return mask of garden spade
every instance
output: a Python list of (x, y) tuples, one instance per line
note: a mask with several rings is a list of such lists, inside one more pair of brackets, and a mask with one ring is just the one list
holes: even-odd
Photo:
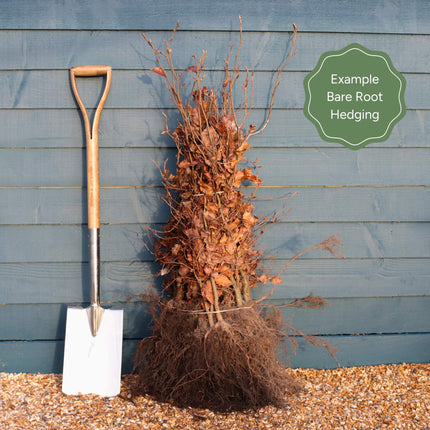
[[(91, 393), (103, 396), (114, 396), (120, 393), (123, 323), (123, 310), (112, 310), (102, 308), (100, 304), (100, 252), (99, 248), (100, 236), (99, 168), (98, 164), (98, 126), (101, 113), (110, 89), (112, 70), (110, 66), (102, 65), (85, 65), (71, 68), (70, 73), (72, 89), (83, 116), (86, 136), (88, 220), (90, 251), (90, 293), (91, 303), (89, 307), (85, 309), (81, 307), (68, 307), (66, 324), (62, 390), (66, 394), (87, 394)], [(105, 87), (95, 113), (92, 128), (87, 112), (78, 92), (76, 84), (76, 77), (83, 76), (103, 76), (106, 76)]]

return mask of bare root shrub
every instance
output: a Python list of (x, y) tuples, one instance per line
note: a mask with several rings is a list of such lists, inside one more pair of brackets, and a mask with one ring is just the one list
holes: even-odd
[[(149, 230), (155, 236), (153, 253), (162, 266), (167, 300), (155, 303), (153, 335), (140, 343), (135, 359), (136, 381), (135, 393), (149, 393), (164, 401), (171, 401), (179, 405), (206, 406), (215, 409), (252, 408), (269, 404), (284, 405), (285, 396), (298, 391), (298, 384), (288, 375), (276, 356), (277, 347), (285, 340), (294, 345), (298, 334), (315, 344), (323, 342), (281, 322), (279, 311), (268, 317), (259, 306), (260, 302), (272, 293), (259, 300), (252, 299), (251, 289), (268, 282), (274, 287), (283, 281), (279, 277), (289, 264), (309, 250), (320, 249), (339, 255), (340, 242), (335, 235), (308, 250), (296, 254), (277, 276), (259, 274), (263, 252), (257, 245), (261, 232), (269, 222), (276, 222), (276, 216), (269, 219), (259, 218), (254, 212), (255, 191), (249, 198), (243, 195), (241, 187), (244, 182), (253, 184), (256, 191), (262, 182), (254, 168), (244, 167), (244, 153), (250, 147), (248, 139), (264, 130), (269, 122), (281, 74), (290, 59), (294, 56), (297, 29), (294, 25), (289, 56), (277, 72), (266, 121), (259, 129), (250, 124), (245, 132), (245, 122), (252, 108), (253, 74), (246, 69), (242, 87), (244, 101), (238, 110), (233, 100), (233, 88), (238, 81), (241, 67), (238, 58), (243, 39), (241, 24), (239, 49), (233, 59), (230, 47), (224, 67), (225, 74), (220, 93), (203, 85), (205, 53), (186, 70), (194, 77), (190, 97), (183, 98), (184, 83), (173, 65), (171, 43), (177, 27), (165, 45), (165, 50), (160, 50), (144, 35), (156, 58), (157, 66), (151, 70), (161, 76), (180, 115), (180, 121), (174, 131), (169, 130), (166, 117), (166, 132), (177, 146), (176, 173), (169, 172), (165, 166), (160, 168), (166, 193), (163, 198), (170, 208), (171, 216), (163, 232)], [(310, 296), (287, 305), (294, 307), (319, 307), (325, 303), (321, 298)]]

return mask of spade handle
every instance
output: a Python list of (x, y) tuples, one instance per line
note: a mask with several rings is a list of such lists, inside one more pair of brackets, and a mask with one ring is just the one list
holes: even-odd
[[(108, 95), (110, 89), (112, 76), (112, 67), (105, 65), (86, 65), (84, 66), (78, 66), (71, 68), (70, 73), (72, 89), (83, 116), (85, 128), (86, 140), (87, 164), (87, 183), (88, 205), (88, 228), (100, 228), (99, 177), (98, 142), (98, 129), (100, 116)], [(79, 94), (76, 83), (76, 77), (82, 77), (102, 76), (106, 75), (105, 87), (95, 113), (92, 126), (86, 109)]]

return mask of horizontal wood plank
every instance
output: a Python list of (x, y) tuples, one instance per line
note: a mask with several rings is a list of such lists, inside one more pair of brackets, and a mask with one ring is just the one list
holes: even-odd
[[(262, 167), (257, 171), (265, 186), (332, 185), (429, 185), (430, 181), (428, 170), (430, 163), (430, 152), (423, 148), (396, 149), (372, 148), (356, 151), (352, 151), (339, 145), (338, 148), (273, 148), (269, 149), (251, 148), (247, 153), (248, 160), (257, 160), (257, 165)], [(0, 149), (0, 187), (60, 187), (83, 186), (86, 182), (85, 153), (83, 149), (72, 149), (68, 148), (54, 149), (49, 148), (44, 150), (20, 149)], [(158, 166), (167, 161), (166, 165), (170, 172), (175, 172), (176, 152), (173, 148), (102, 148), (100, 152), (100, 186), (161, 186), (161, 175)]]
[[(38, 70), (32, 71), (26, 71), (0, 71), (0, 105), (0, 109), (17, 108), (52, 108), (59, 109), (77, 107), (70, 86), (68, 70), (42, 71)], [(134, 71), (114, 70), (112, 76), (112, 86), (106, 104), (106, 108), (167, 108), (174, 107), (164, 83), (161, 77), (150, 71)], [(303, 84), (307, 72), (286, 71), (282, 73), (281, 81), (274, 102), (274, 108), (280, 108), (299, 109), (303, 107), (305, 99)], [(408, 109), (429, 109), (430, 91), (430, 74), (417, 74), (407, 73), (402, 75), (406, 78), (405, 102)], [(267, 108), (269, 104), (269, 95), (273, 89), (274, 73), (270, 72), (256, 71), (254, 77), (253, 106), (257, 108)], [(78, 80), (78, 88), (87, 108), (95, 107), (99, 98), (102, 85), (102, 78), (83, 78)], [(221, 90), (224, 73), (220, 71), (206, 72), (204, 84), (217, 90)], [(240, 106), (243, 102), (243, 91), (240, 84), (235, 86), (233, 96), (236, 106)], [(183, 80), (186, 85), (184, 91), (185, 95), (189, 94), (193, 80), (192, 74), (183, 74)], [(246, 78), (243, 73), (239, 82)]]
[[(284, 308), (282, 312), (284, 320), (294, 327), (308, 334), (329, 335), (359, 334), (412, 333), (427, 332), (430, 325), (430, 313), (426, 311), (430, 302), (430, 297), (384, 297), (378, 298), (329, 299), (329, 306), (325, 306), (321, 310)], [(283, 300), (268, 301), (275, 306), (290, 303)]]
[[(430, 315), (427, 311), (430, 303), (430, 297), (402, 297), (388, 298), (377, 298), (330, 299), (330, 305), (320, 310), (312, 309), (303, 309), (281, 308), (284, 320), (293, 327), (307, 334), (330, 335), (382, 334), (413, 333), (427, 332), (430, 324)], [(30, 304), (26, 305), (1, 305), (0, 320), (0, 337), (4, 340), (36, 340), (40, 339), (59, 340), (64, 338), (67, 308), (67, 304)], [(124, 310), (124, 338), (140, 338), (150, 335), (150, 316), (147, 305), (140, 303), (120, 303), (106, 304), (102, 302), (102, 306), (107, 308)], [(268, 302), (273, 305), (283, 305), (280, 300)], [(82, 313), (89, 304), (83, 304)], [(289, 335), (296, 335), (292, 330)]]
[[(0, 34), (0, 51), (2, 55), (1, 69), (5, 70), (68, 69), (78, 64), (108, 64), (115, 69), (149, 69), (154, 67), (155, 61), (151, 49), (144, 40), (140, 31), (41, 31), (3, 30)], [(288, 71), (310, 71), (315, 67), (321, 54), (327, 51), (339, 50), (351, 43), (359, 43), (371, 50), (382, 51), (388, 54), (397, 70), (403, 73), (428, 73), (429, 69), (428, 57), (421, 55), (415, 55), (416, 52), (425, 51), (430, 43), (430, 35), (394, 34), (320, 33), (305, 33), (299, 27), (299, 36), (296, 46), (299, 53), (288, 63)], [(203, 51), (207, 51), (205, 62), (207, 68), (211, 70), (223, 70), (224, 64), (222, 59), (227, 57), (230, 41), (234, 51), (239, 45), (239, 31), (184, 31), (180, 30), (176, 33), (172, 45), (174, 65), (179, 69), (185, 69), (194, 63), (193, 55), (200, 57)], [(284, 58), (290, 47), (290, 29), (287, 22), (282, 31), (245, 31), (243, 35), (243, 44), (240, 51), (241, 66), (260, 71), (276, 70)], [(147, 37), (152, 40), (156, 47), (164, 47), (164, 41), (169, 39), (171, 31), (145, 31)], [(244, 29), (248, 27), (244, 21)]]
[[(2, 263), (0, 267), (0, 303), (14, 304), (49, 303), (82, 303), (90, 301), (90, 272), (89, 263)], [(101, 264), (101, 299), (105, 302), (126, 302), (134, 296), (153, 291), (161, 291), (162, 278), (158, 274), (160, 269), (158, 264), (151, 262), (110, 262)]]
[[(290, 299), (314, 294), (329, 298), (338, 297), (410, 296), (427, 294), (430, 275), (428, 259), (341, 260), (311, 260), (296, 261), (282, 276), (284, 282), (275, 289), (270, 299)], [(0, 265), (0, 303), (16, 304), (21, 303), (76, 303), (89, 301), (89, 275), (87, 263), (11, 263)], [(104, 301), (125, 301), (128, 297), (161, 288), (161, 278), (157, 276), (160, 268), (156, 263), (138, 262), (131, 263), (111, 262), (102, 264), (102, 297)], [(277, 274), (287, 262), (280, 260), (275, 262), (267, 261), (262, 264), (261, 271), (270, 274)], [(254, 290), (255, 299), (269, 294), (271, 289), (270, 283), (264, 288)]]
[[(280, 276), (283, 282), (274, 288), (269, 282), (265, 287), (253, 289), (253, 298), (260, 299), (265, 297), (269, 300), (281, 300), (307, 296), (312, 294), (329, 299), (343, 297), (379, 297), (428, 295), (428, 286), (430, 282), (430, 267), (428, 259), (392, 259), (383, 258), (379, 259), (349, 259), (345, 260), (331, 259), (303, 259), (295, 261)], [(261, 266), (262, 273), (271, 274), (278, 274), (289, 261), (283, 260), (270, 261), (265, 259)]]
[(385, 335), (345, 336), (325, 337), (324, 339), (340, 351), (336, 354), (337, 362), (330, 356), (325, 349), (312, 346), (304, 341), (300, 341), (300, 346), (296, 352), (296, 355), (291, 356), (290, 364), (292, 367), (313, 368), (329, 368), (373, 365), (386, 364), (419, 363), (428, 363), (430, 355), (430, 334), (410, 334), (408, 335)]
[[(28, 305), (7, 305), (1, 307), (0, 320), (0, 337), (4, 340), (37, 340), (41, 339), (50, 340), (64, 340), (66, 323), (67, 308), (68, 304), (30, 304)], [(102, 306), (107, 309), (124, 309), (123, 332), (124, 339), (133, 338), (140, 338), (150, 335), (149, 327), (151, 319), (146, 305), (138, 303), (107, 304), (102, 302)], [(90, 303), (83, 304), (82, 312), (86, 312), (85, 309)], [(76, 306), (82, 304), (75, 304), (69, 303), (70, 306)], [(21, 316), (19, 318), (13, 317), (17, 315)]]
[[(427, 222), (430, 217), (428, 202), (430, 198), (430, 186), (404, 187), (387, 186), (383, 187), (286, 187), (263, 187), (257, 190), (257, 198), (253, 201), (255, 214), (261, 217), (289, 211), (282, 219), (289, 222), (393, 222), (397, 221), (412, 222)], [(5, 203), (0, 206), (0, 224), (78, 224), (87, 223), (87, 203), (86, 188), (0, 188), (0, 201)], [(161, 187), (121, 187), (119, 188), (104, 188), (100, 190), (102, 224), (119, 223), (129, 223), (138, 224), (167, 222), (170, 216), (170, 208), (161, 200), (165, 190)], [(245, 198), (256, 191), (252, 186), (242, 188)]]
[(8, 29), (104, 29), (127, 30), (172, 29), (179, 19), (182, 28), (192, 30), (230, 30), (239, 28), (238, 15), (242, 16), (246, 29), (267, 29), (283, 31), (294, 22), (304, 31), (371, 32), (430, 34), (430, 27), (428, 19), (430, 12), (427, 2), (416, 0), (397, 0), (394, 4), (369, 0), (351, 3), (340, 3), (333, 0), (314, 0), (307, 2), (305, 7), (301, 2), (276, 0), (269, 3), (256, 0), (246, 1), (215, 1), (201, 0), (196, 8), (196, 3), (186, 0), (174, 4), (166, 0), (161, 0), (155, 3), (141, 0), (98, 0), (82, 4), (79, 0), (69, 0), (66, 6), (61, 0), (15, 0), (13, 9), (5, 2), (0, 4), (0, 27)]
[[(334, 234), (339, 234), (345, 246), (344, 254), (346, 258), (430, 258), (430, 250), (428, 246), (430, 236), (429, 223), (278, 223), (266, 229), (260, 241), (260, 246), (266, 249), (266, 255), (282, 259), (292, 258), (295, 253), (312, 247)], [(86, 227), (77, 225), (21, 225), (19, 226), (0, 226), (0, 242), (9, 246), (0, 247), (0, 261), (5, 263), (34, 262), (88, 262), (88, 235)], [(141, 241), (146, 237), (145, 225), (135, 224), (101, 226), (101, 261), (153, 261), (153, 256)], [(332, 258), (329, 253), (322, 251), (312, 251), (301, 258)], [(162, 229), (162, 226), (151, 225), (155, 228)]]
[[(269, 228), (265, 231), (261, 241), (263, 246), (267, 245), (267, 253), (273, 253), (278, 258), (288, 258), (298, 251), (310, 248), (334, 234), (338, 234), (344, 245), (344, 257), (349, 258), (379, 258), (426, 257), (429, 253), (425, 250), (428, 246), (430, 235), (429, 223), (311, 223), (307, 224), (291, 223), (282, 223)], [(322, 251), (314, 251), (305, 255), (304, 258), (330, 258), (329, 253)]]
[[(328, 355), (325, 349), (312, 346), (302, 341), (295, 355), (291, 355), (288, 361), (284, 355), (279, 356), (285, 365), (297, 368), (336, 368), (339, 364), (344, 367), (386, 364), (417, 363), (428, 363), (430, 354), (430, 334), (411, 334), (403, 335), (344, 336), (326, 337), (324, 339), (340, 350), (337, 354), (338, 362)], [(64, 350), (64, 341), (40, 341), (12, 342), (0, 342), (0, 370), (6, 372), (47, 373), (62, 373)], [(122, 373), (131, 373), (133, 366), (133, 360), (138, 340), (124, 340), (123, 347)]]
[[(281, 276), (283, 283), (278, 285), (272, 293), (272, 284), (252, 290), (254, 298), (259, 299), (270, 294), (269, 299), (282, 300), (308, 296), (312, 293), (329, 299), (347, 297), (388, 297), (421, 296), (428, 295), (428, 286), (430, 282), (430, 263), (428, 258), (384, 259), (304, 259), (294, 262)], [(89, 301), (90, 282), (89, 263), (1, 263), (0, 268), (0, 303), (15, 304), (48, 303), (81, 303)], [(162, 279), (159, 275), (160, 267), (156, 262), (103, 262), (101, 266), (101, 297), (104, 302), (126, 301), (133, 296), (154, 291), (161, 291)], [(264, 260), (260, 266), (261, 273), (274, 275), (279, 273), (287, 262), (286, 260)]]
[[(44, 186), (65, 187), (86, 185), (86, 161), (84, 149), (75, 149), (64, 148), (39, 150), (25, 149), (2, 149), (0, 160), (0, 186), (18, 187), (27, 186)], [(161, 185), (161, 175), (157, 165), (163, 165), (166, 159), (170, 159), (167, 165), (170, 170), (175, 170), (175, 150), (168, 148), (150, 148), (140, 149), (136, 148), (122, 149), (106, 148), (99, 151), (100, 167), (100, 186), (106, 186), (143, 185), (148, 186)]]
[[(73, 148), (82, 148), (85, 144), (81, 117), (76, 109), (2, 109), (0, 113), (0, 121), (3, 125), (0, 141), (0, 148)], [(104, 109), (100, 121), (100, 147), (147, 147), (175, 147), (174, 143), (167, 134), (161, 134), (165, 127), (165, 123), (161, 109)], [(339, 143), (330, 143), (322, 141), (315, 127), (304, 115), (302, 109), (275, 109), (272, 113), (269, 125), (262, 133), (250, 139), (249, 144), (254, 147), (339, 147)], [(393, 129), (388, 139), (384, 142), (372, 143), (371, 148), (405, 147), (429, 147), (428, 135), (430, 134), (430, 110), (408, 110), (405, 116)], [(268, 112), (264, 109), (254, 109), (248, 117), (245, 128), (252, 124), (262, 127)], [(177, 111), (173, 109), (162, 109), (168, 118), (169, 127), (172, 131), (177, 126), (178, 116)]]
[[(0, 342), (0, 372), (47, 373), (62, 373), (63, 368), (64, 348), (64, 341), (53, 341), (40, 340), (36, 341), (6, 341)], [(133, 366), (133, 358), (136, 350), (137, 340), (124, 340), (122, 354), (122, 373), (131, 373)]]

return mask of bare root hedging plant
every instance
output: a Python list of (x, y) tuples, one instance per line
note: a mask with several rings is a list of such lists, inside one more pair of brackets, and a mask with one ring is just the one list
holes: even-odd
[[(165, 191), (164, 200), (170, 208), (171, 216), (162, 233), (151, 229), (154, 253), (161, 266), (167, 293), (164, 298), (153, 298), (153, 335), (140, 341), (135, 358), (136, 383), (134, 389), (135, 394), (149, 393), (159, 400), (171, 402), (180, 406), (206, 407), (218, 410), (254, 408), (270, 404), (281, 407), (285, 404), (287, 395), (297, 392), (301, 386), (287, 372), (277, 356), (277, 349), (285, 340), (293, 347), (297, 345), (297, 335), (303, 336), (312, 344), (326, 346), (332, 355), (335, 351), (320, 338), (304, 334), (282, 320), (280, 309), (273, 307), (270, 313), (263, 300), (272, 294), (257, 299), (252, 299), (251, 290), (267, 282), (273, 284), (272, 291), (281, 281), (280, 276), (290, 263), (310, 250), (298, 252), (276, 276), (262, 274), (260, 266), (264, 255), (258, 241), (263, 228), (277, 219), (259, 217), (254, 212), (255, 192), (246, 198), (241, 189), (244, 181), (254, 184), (256, 191), (262, 181), (252, 168), (244, 167), (244, 152), (250, 147), (248, 142), (251, 137), (263, 131), (269, 122), (282, 71), (296, 52), (297, 29), (294, 25), (289, 56), (277, 72), (266, 119), (259, 129), (251, 124), (245, 131), (245, 122), (252, 108), (253, 74), (246, 68), (242, 84), (243, 102), (237, 110), (233, 98), (233, 89), (238, 83), (241, 69), (239, 54), (243, 41), (240, 19), (240, 43), (233, 59), (230, 43), (224, 66), (225, 73), (220, 93), (204, 85), (206, 51), (186, 70), (194, 76), (189, 98), (183, 97), (184, 83), (173, 63), (171, 44), (179, 23), (161, 51), (143, 34), (145, 39), (154, 52), (157, 66), (151, 70), (161, 76), (180, 115), (179, 123), (173, 131), (168, 128), (167, 116), (165, 131), (175, 143), (177, 150), (176, 173), (169, 172), (165, 165), (160, 167)], [(312, 295), (285, 305), (298, 308), (318, 308), (326, 304), (324, 299)], [(325, 250), (340, 256), (340, 239), (335, 235), (311, 248)]]

